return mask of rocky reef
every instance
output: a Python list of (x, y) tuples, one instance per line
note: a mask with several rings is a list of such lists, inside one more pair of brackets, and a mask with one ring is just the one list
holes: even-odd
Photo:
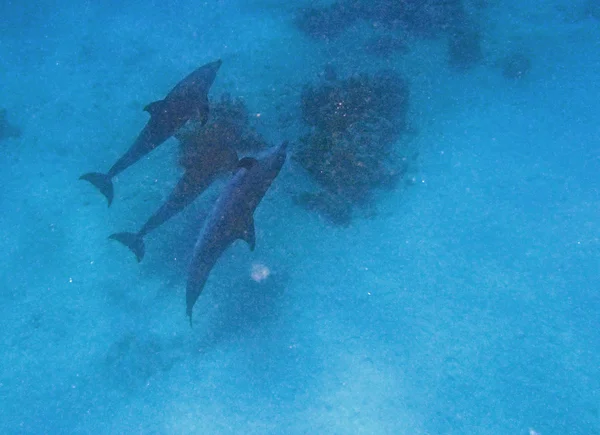
[(296, 25), (302, 32), (315, 39), (326, 39), (336, 37), (359, 20), (364, 20), (375, 26), (391, 29), (404, 28), (411, 32), (425, 36), (436, 35), (450, 27), (455, 26), (458, 19), (462, 18), (464, 9), (461, 0), (424, 0), (420, 1), (400, 0), (339, 0), (328, 6), (322, 7), (306, 7), (299, 10), (296, 19)]
[(317, 211), (334, 223), (340, 225), (346, 225), (351, 221), (353, 207), (371, 205), (373, 190), (393, 187), (406, 171), (404, 160), (397, 152), (395, 145), (406, 128), (406, 114), (408, 109), (409, 89), (407, 82), (393, 71), (383, 71), (373, 75), (362, 74), (343, 79), (336, 79), (306, 86), (302, 93), (301, 104), (303, 120), (312, 130), (300, 139), (300, 147), (294, 157), (323, 190), (319, 192), (305, 192), (295, 197), (296, 203), (310, 210)]
[(295, 22), (298, 29), (312, 39), (323, 41), (331, 41), (359, 22), (366, 22), (369, 28), (387, 32), (387, 34), (373, 36), (365, 45), (365, 49), (381, 57), (405, 53), (408, 48), (402, 41), (400, 33), (406, 33), (418, 38), (446, 37), (448, 45), (448, 60), (451, 67), (461, 70), (473, 66), (482, 58), (481, 41), (481, 33), (462, 0), (339, 0), (328, 6), (302, 8), (297, 13)]
[(242, 99), (234, 98), (225, 93), (216, 103), (211, 103), (209, 121), (203, 126), (196, 122), (191, 122), (179, 131), (175, 136), (180, 142), (180, 166), (186, 170), (192, 170), (202, 164), (200, 160), (206, 155), (205, 146), (218, 146), (231, 148), (242, 154), (259, 150), (267, 147), (266, 142), (258, 132), (252, 127), (248, 110)]
[(401, 37), (391, 34), (380, 34), (378, 35), (374, 35), (367, 39), (363, 46), (366, 52), (371, 55), (380, 58), (388, 58), (394, 55), (398, 55), (407, 54), (410, 50), (406, 41)]
[(296, 16), (295, 23), (298, 29), (305, 34), (312, 38), (320, 40), (329, 40), (337, 37), (360, 18), (357, 8), (356, 2), (350, 1), (338, 1), (328, 6), (320, 7), (308, 7), (299, 9)]

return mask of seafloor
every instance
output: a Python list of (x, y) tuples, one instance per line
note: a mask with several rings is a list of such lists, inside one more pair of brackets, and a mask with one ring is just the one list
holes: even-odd
[[(3, 2), (0, 26), (0, 107), (20, 132), (0, 140), (0, 265), (0, 433), (405, 434), (600, 434), (600, 145), (600, 8), (594, 1), (470, 2), (480, 29), (481, 57), (463, 69), (449, 64), (445, 35), (409, 35), (410, 50), (374, 56), (355, 42), (370, 25), (361, 21), (329, 41), (307, 36), (297, 27), (299, 8), (317, 3), (242, 0), (203, 2), (182, 1), (106, 2)], [(373, 190), (370, 207), (362, 207), (345, 227), (297, 204), (293, 198), (316, 184), (291, 157), (256, 212), (257, 248), (251, 253), (243, 242), (236, 242), (217, 264), (195, 308), (194, 328), (190, 328), (184, 307), (187, 268), (196, 235), (225, 181), (218, 182), (183, 213), (146, 237), (147, 257), (139, 265), (126, 249), (106, 237), (113, 232), (136, 229), (167, 196), (179, 176), (176, 141), (169, 141), (115, 179), (116, 199), (111, 208), (91, 186), (77, 179), (85, 171), (107, 169), (127, 148), (148, 118), (141, 108), (159, 98), (192, 69), (220, 57), (224, 63), (210, 92), (211, 101), (225, 93), (244, 99), (256, 127), (272, 145), (287, 139), (296, 148), (303, 130), (299, 101), (304, 84), (317, 81), (332, 63), (340, 76), (391, 68), (411, 84), (407, 128), (398, 144), (417, 151), (409, 173), (392, 188)], [(531, 64), (523, 77), (507, 77), (497, 62), (513, 52), (525, 53)], [(270, 272), (266, 279), (252, 279), (252, 267)]]

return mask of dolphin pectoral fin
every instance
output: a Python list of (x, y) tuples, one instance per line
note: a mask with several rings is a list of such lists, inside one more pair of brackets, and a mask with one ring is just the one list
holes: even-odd
[(157, 100), (159, 101), (152, 102), (145, 106), (143, 110), (147, 112), (152, 116), (164, 110), (165, 101), (163, 100)]
[(113, 185), (111, 179), (108, 175), (101, 173), (97, 173), (93, 172), (91, 173), (87, 173), (79, 177), (80, 180), (85, 180), (89, 182), (99, 189), (102, 194), (106, 197), (108, 202), (108, 206), (110, 206), (112, 202), (114, 193), (113, 189)]
[(243, 240), (247, 242), (251, 251), (254, 251), (255, 247), (255, 228), (254, 221), (252, 216), (250, 216), (250, 218), (247, 223), (246, 227), (245, 227), (241, 237)]
[(196, 111), (196, 112), (193, 117), (198, 121), (200, 122), (202, 126), (204, 126), (208, 120), (210, 111), (209, 108), (209, 102), (207, 97), (205, 97), (204, 101), (203, 101)]
[(109, 240), (110, 239), (118, 241), (129, 248), (136, 256), (138, 262), (141, 262), (144, 256), (145, 252), (145, 247), (142, 236), (141, 238), (137, 233), (122, 232), (120, 233), (116, 233), (109, 236)]

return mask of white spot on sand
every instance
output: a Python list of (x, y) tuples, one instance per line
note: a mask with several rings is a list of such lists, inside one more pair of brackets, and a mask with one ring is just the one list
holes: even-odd
[(253, 263), (251, 267), (250, 275), (252, 280), (256, 282), (261, 282), (265, 280), (270, 276), (271, 272), (269, 268), (265, 265), (261, 263)]

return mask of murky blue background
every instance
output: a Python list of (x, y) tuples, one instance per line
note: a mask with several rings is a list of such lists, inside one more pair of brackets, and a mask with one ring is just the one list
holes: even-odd
[[(247, 0), (200, 2), (184, 0), (163, 2), (4, 2), (0, 7), (0, 106), (23, 134), (0, 141), (0, 433), (462, 434), (600, 434), (600, 145), (600, 8), (595, 1), (509, 1), (463, 2), (481, 30), (482, 60), (459, 72), (448, 64), (447, 35), (411, 36), (409, 53), (377, 58), (360, 49), (361, 32), (370, 32), (369, 24), (359, 23), (330, 42), (311, 39), (294, 26), (298, 8), (318, 3)], [(297, 141), (301, 125), (298, 102), (303, 85), (317, 79), (328, 62), (334, 62), (342, 75), (391, 67), (410, 82), (410, 146), (419, 151), (410, 181), (377, 193), (377, 210), (342, 229), (293, 204), (290, 193), (309, 180), (291, 158), (256, 212), (257, 248), (252, 253), (239, 241), (218, 262), (195, 309), (195, 326), (190, 330), (184, 311), (185, 278), (193, 240), (220, 188), (218, 184), (183, 213), (147, 237), (147, 258), (139, 265), (123, 247), (105, 240), (113, 231), (136, 228), (163, 201), (178, 178), (176, 146), (171, 140), (117, 178), (115, 204), (109, 209), (94, 189), (76, 178), (91, 169), (106, 169), (123, 153), (148, 118), (141, 108), (163, 95), (193, 68), (218, 58), (224, 59), (210, 99), (226, 93), (243, 98), (269, 142)], [(497, 60), (515, 50), (528, 54), (532, 70), (519, 80), (505, 79)], [(271, 276), (260, 283), (251, 280), (252, 265), (267, 267)]]

